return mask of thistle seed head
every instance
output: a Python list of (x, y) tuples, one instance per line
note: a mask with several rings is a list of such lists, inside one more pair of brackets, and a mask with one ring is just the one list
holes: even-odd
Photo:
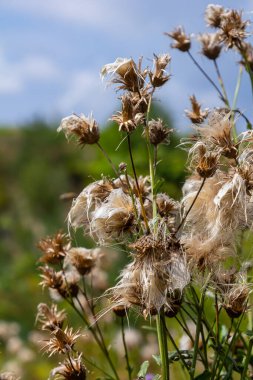
[(209, 59), (211, 60), (215, 60), (219, 57), (222, 47), (220, 40), (220, 35), (217, 33), (209, 34), (211, 33), (205, 33), (200, 35), (198, 39), (199, 39), (202, 48), (201, 53)]
[(185, 113), (188, 118), (193, 122), (191, 123), (197, 124), (201, 123), (207, 118), (208, 114), (208, 109), (203, 110), (201, 109), (201, 105), (196, 99), (195, 95), (191, 95), (189, 99), (190, 99), (192, 110), (185, 110)]
[(39, 260), (40, 262), (50, 264), (57, 264), (61, 262), (64, 258), (71, 245), (70, 240), (67, 234), (64, 234), (60, 232), (59, 231), (56, 235), (40, 240), (37, 246), (42, 251), (43, 255)]
[(163, 122), (159, 117), (157, 120), (151, 119), (148, 124), (148, 129), (149, 137), (151, 144), (155, 145), (156, 146), (161, 143), (164, 142), (168, 141), (168, 135), (174, 130), (166, 128)]
[(57, 130), (58, 132), (63, 131), (67, 139), (73, 136), (77, 138), (78, 143), (82, 146), (89, 144), (94, 144), (98, 142), (100, 135), (99, 128), (97, 123), (91, 115), (87, 117), (82, 114), (79, 116), (74, 114), (62, 119), (62, 120), (58, 129)]
[(191, 45), (191, 41), (189, 36), (187, 36), (184, 30), (181, 26), (179, 26), (171, 32), (164, 34), (166, 35), (173, 39), (175, 42), (172, 44), (171, 45), (172, 48), (175, 48), (183, 52), (186, 52), (190, 50)]

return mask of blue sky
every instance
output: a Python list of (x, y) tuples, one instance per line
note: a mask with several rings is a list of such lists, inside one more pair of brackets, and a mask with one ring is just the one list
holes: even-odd
[[(73, 112), (88, 114), (92, 111), (96, 119), (102, 124), (118, 109), (117, 96), (112, 88), (107, 88), (100, 80), (99, 71), (104, 64), (112, 62), (118, 57), (132, 57), (136, 59), (143, 55), (143, 62), (151, 67), (153, 54), (169, 52), (172, 56), (170, 71), (172, 75), (171, 80), (157, 93), (156, 98), (164, 108), (171, 111), (178, 130), (190, 124), (184, 116), (184, 109), (189, 106), (188, 96), (194, 93), (205, 107), (219, 106), (220, 103), (215, 93), (184, 54), (171, 49), (169, 39), (162, 34), (166, 31), (171, 31), (176, 25), (183, 25), (188, 33), (196, 33), (206, 31), (203, 16), (206, 6), (211, 2), (204, 0), (181, 0), (175, 1), (160, 0), (0, 0), (0, 23), (1, 27), (0, 40), (0, 124), (16, 125), (30, 121), (37, 117), (44, 118), (49, 121), (57, 121)], [(229, 93), (232, 93), (235, 85), (238, 67), (230, 54), (225, 54), (220, 64)], [(224, 6), (244, 9), (244, 18), (252, 18), (253, 0), (232, 0), (219, 2)], [(242, 85), (239, 104), (251, 118), (252, 110), (251, 93), (245, 77)], [(213, 66), (198, 53), (199, 49), (196, 45), (193, 50), (196, 57), (214, 78)]]

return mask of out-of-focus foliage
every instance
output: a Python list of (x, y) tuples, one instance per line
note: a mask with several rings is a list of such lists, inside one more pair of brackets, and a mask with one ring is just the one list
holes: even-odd
[[(0, 320), (17, 321), (20, 325), (19, 337), (26, 340), (34, 328), (36, 309), (36, 305), (47, 298), (38, 285), (39, 279), (36, 270), (36, 262), (39, 257), (36, 246), (38, 240), (48, 234), (52, 234), (61, 229), (66, 229), (66, 218), (71, 201), (63, 201), (59, 199), (61, 194), (69, 192), (79, 193), (85, 185), (94, 180), (100, 179), (102, 173), (106, 176), (115, 176), (100, 150), (95, 146), (87, 146), (82, 149), (73, 142), (68, 143), (62, 134), (57, 134), (56, 125), (50, 126), (40, 121), (17, 129), (1, 128), (0, 133), (0, 235), (0, 287), (1, 307)], [(186, 156), (183, 151), (176, 147), (179, 143), (179, 137), (173, 133), (170, 145), (163, 145), (159, 147), (158, 156), (163, 157), (163, 161), (159, 162), (157, 173), (163, 180), (160, 191), (165, 191), (175, 198), (180, 198), (180, 189), (185, 177), (184, 167)], [(102, 130), (100, 143), (107, 152), (116, 167), (128, 157), (127, 150), (127, 142), (114, 124), (110, 124)], [(136, 131), (131, 138), (137, 173), (148, 174), (148, 168), (145, 168), (146, 158), (146, 147), (140, 131)], [(38, 364), (35, 370), (34, 365), (26, 363), (25, 367), (27, 372), (24, 378), (37, 379), (44, 379), (48, 374), (48, 365), (44, 365), (44, 371)], [(152, 117), (159, 113), (159, 117), (163, 117), (167, 123), (168, 127), (172, 127), (168, 117), (159, 110), (154, 110)], [(3, 352), (0, 356), (0, 366), (4, 366), (8, 357)], [(80, 232), (77, 236), (80, 244), (84, 243)], [(131, 162), (127, 162), (130, 175), (131, 171)], [(44, 361), (40, 354), (37, 363)], [(5, 352), (2, 341), (0, 351)]]

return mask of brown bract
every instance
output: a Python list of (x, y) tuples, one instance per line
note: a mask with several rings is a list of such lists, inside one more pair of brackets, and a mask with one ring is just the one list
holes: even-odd
[(180, 26), (170, 32), (164, 34), (168, 36), (171, 38), (175, 41), (171, 46), (173, 48), (175, 48), (183, 52), (187, 52), (190, 48), (191, 46), (191, 42), (190, 37), (185, 34), (184, 29)]
[(148, 129), (149, 137), (151, 144), (156, 145), (157, 145), (163, 142), (168, 142), (168, 136), (173, 130), (166, 127), (163, 122), (159, 117), (157, 120), (151, 119), (148, 124)]
[(82, 361), (82, 356), (81, 354), (77, 356), (79, 357), (72, 357), (66, 360), (62, 363), (60, 363), (60, 366), (55, 368), (52, 370), (50, 375), (50, 379), (61, 380), (65, 379), (66, 380), (86, 380), (86, 371), (87, 373), (85, 366)]
[(112, 116), (111, 120), (115, 121), (119, 126), (119, 131), (124, 131), (129, 133), (133, 131), (137, 128), (137, 126), (143, 123), (144, 119), (144, 114), (140, 113), (136, 113), (136, 107), (135, 107), (130, 94), (124, 94), (121, 98), (122, 107), (122, 111), (121, 111), (116, 114)]
[(97, 123), (91, 115), (87, 117), (82, 114), (79, 116), (74, 114), (62, 119), (60, 126), (57, 130), (58, 132), (63, 131), (66, 137), (68, 138), (72, 136), (76, 137), (80, 145), (83, 146), (87, 144), (94, 144), (98, 142), (100, 135), (99, 128)]
[(223, 14), (221, 20), (220, 27), (219, 25), (221, 31), (220, 36), (220, 41), (224, 42), (225, 45), (229, 48), (237, 47), (240, 50), (244, 39), (249, 35), (246, 31), (246, 27), (249, 25), (249, 21), (242, 21), (242, 12), (238, 12), (237, 10), (230, 10)]
[(215, 60), (219, 57), (222, 47), (220, 40), (220, 35), (217, 33), (209, 34), (211, 33), (206, 33), (199, 35), (198, 39), (199, 39), (202, 48), (201, 53), (209, 59), (211, 60)]
[(67, 326), (63, 332), (63, 330), (59, 328), (55, 329), (52, 333), (52, 338), (48, 341), (47, 342), (44, 347), (45, 352), (49, 353), (49, 357), (57, 353), (65, 354), (71, 350), (76, 342), (76, 341), (81, 335), (78, 331), (74, 332), (72, 327), (68, 328)]
[(40, 240), (37, 246), (42, 251), (43, 255), (39, 260), (41, 262), (49, 264), (57, 264), (61, 262), (64, 258), (66, 255), (66, 253), (70, 247), (71, 244), (68, 235), (60, 232), (59, 231), (56, 235)]
[(140, 58), (139, 63), (138, 68), (133, 59), (123, 58), (117, 58), (115, 62), (104, 65), (101, 70), (101, 74), (102, 78), (110, 74), (111, 74), (111, 83), (120, 84), (119, 89), (127, 90), (133, 92), (139, 92), (144, 85), (144, 81), (147, 74), (147, 70), (141, 71), (141, 60)]
[(42, 328), (42, 330), (46, 330), (53, 331), (58, 328), (62, 328), (64, 322), (66, 318), (66, 315), (64, 311), (59, 311), (57, 310), (57, 306), (53, 304), (50, 309), (48, 305), (44, 303), (40, 303), (37, 307), (37, 312), (36, 321), (37, 321), (41, 324)]
[(189, 97), (191, 103), (192, 109), (193, 110), (185, 110), (186, 117), (187, 116), (194, 124), (198, 124), (203, 122), (208, 115), (208, 111), (207, 109), (203, 110), (201, 109), (201, 105), (196, 99), (195, 95), (193, 95)]
[(209, 4), (206, 9), (205, 14), (205, 21), (206, 21), (208, 26), (212, 27), (217, 28), (220, 26), (221, 20), (225, 12), (226, 12), (223, 7), (219, 5)]
[(160, 87), (166, 83), (169, 80), (170, 76), (169, 74), (168, 76), (165, 70), (171, 59), (171, 57), (167, 54), (163, 54), (158, 56), (154, 54), (154, 72), (149, 72), (150, 81), (153, 87)]

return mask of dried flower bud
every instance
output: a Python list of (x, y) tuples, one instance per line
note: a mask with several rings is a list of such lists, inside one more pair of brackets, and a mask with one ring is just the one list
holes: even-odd
[(129, 133), (130, 132), (134, 131), (137, 127), (139, 125), (143, 123), (144, 115), (141, 113), (135, 113), (135, 109), (132, 101), (132, 97), (128, 94), (124, 94), (121, 99), (122, 105), (122, 112), (118, 112), (117, 114), (112, 116), (111, 120), (117, 122), (119, 126), (119, 130), (125, 131)]
[(167, 216), (170, 214), (176, 213), (178, 211), (179, 207), (179, 203), (174, 200), (167, 195), (160, 193), (162, 194), (157, 194), (156, 199), (157, 208), (159, 213), (162, 217)]
[(150, 81), (153, 87), (159, 87), (163, 85), (169, 80), (170, 76), (171, 75), (166, 75), (166, 71), (165, 70), (171, 59), (171, 57), (167, 54), (163, 54), (158, 56), (154, 55), (154, 64), (155, 68), (153, 73), (151, 72), (149, 73), (150, 79)]
[[(111, 73), (112, 77), (111, 82), (120, 84), (119, 89), (122, 89), (134, 92), (138, 92), (143, 86), (146, 73), (145, 71), (143, 72), (137, 67), (133, 59), (123, 58), (117, 58), (115, 62), (104, 65), (101, 70), (101, 74), (102, 78)], [(138, 65), (141, 66), (141, 60)]]
[(40, 240), (38, 244), (38, 248), (43, 252), (43, 256), (38, 260), (41, 262), (49, 264), (57, 264), (61, 262), (64, 258), (66, 255), (66, 253), (70, 247), (70, 241), (68, 235), (59, 232), (54, 236), (45, 238), (45, 239)]
[(226, 12), (221, 19), (220, 28), (221, 29), (220, 36), (220, 40), (229, 48), (237, 47), (240, 50), (242, 46), (243, 40), (249, 35), (246, 31), (246, 27), (247, 27), (250, 21), (242, 21), (242, 13), (235, 10), (231, 10)]
[(63, 131), (65, 134), (66, 138), (73, 136), (77, 137), (78, 143), (82, 146), (89, 144), (94, 144), (98, 142), (100, 137), (99, 128), (97, 123), (91, 115), (87, 117), (82, 114), (79, 116), (74, 114), (69, 116), (62, 119), (60, 126), (57, 130), (58, 132)]
[(42, 327), (42, 330), (46, 330), (53, 331), (58, 328), (62, 328), (64, 322), (66, 317), (66, 315), (64, 311), (57, 311), (57, 307), (56, 305), (52, 305), (50, 309), (45, 303), (40, 303), (37, 308), (38, 311), (37, 314), (36, 320), (41, 323)]
[(183, 52), (188, 52), (191, 46), (191, 42), (190, 37), (185, 34), (184, 29), (180, 26), (173, 31), (165, 34), (166, 35), (172, 38), (175, 42), (175, 43), (170, 45), (172, 46), (170, 47), (178, 49)]
[(207, 109), (203, 110), (201, 110), (201, 106), (199, 102), (196, 99), (195, 95), (193, 95), (189, 97), (191, 103), (192, 109), (191, 111), (187, 110), (185, 110), (185, 113), (188, 118), (195, 124), (198, 124), (203, 122), (208, 115), (208, 111)]
[(247, 302), (249, 294), (249, 289), (247, 288), (249, 287), (244, 284), (236, 284), (225, 295), (224, 293), (224, 299), (223, 306), (227, 313), (231, 318), (238, 318), (246, 309)]
[(208, 152), (205, 145), (200, 143), (198, 146), (199, 153), (199, 159), (196, 166), (196, 170), (201, 177), (203, 178), (207, 178), (212, 177), (215, 173), (217, 169), (218, 165), (219, 155), (215, 152)]
[(68, 257), (71, 263), (77, 270), (80, 275), (86, 275), (90, 273), (91, 271), (95, 266), (97, 261), (98, 261), (102, 254), (100, 250), (101, 249), (88, 249), (81, 247), (75, 247), (70, 249), (68, 253)]
[(214, 33), (212, 34), (208, 33), (204, 33), (199, 36), (199, 40), (201, 44), (202, 48), (201, 53), (209, 59), (211, 60), (215, 60), (219, 57), (222, 47), (221, 43), (220, 42), (220, 37), (218, 33)]
[(70, 328), (66, 327), (64, 331), (63, 330), (59, 328), (55, 329), (52, 333), (52, 338), (48, 341), (44, 347), (44, 349), (48, 354), (49, 352), (49, 357), (57, 353), (65, 354), (65, 353), (70, 351), (76, 342), (76, 340), (82, 335), (78, 332), (80, 331), (74, 332), (72, 327)]
[(159, 117), (157, 120), (151, 119), (153, 120), (149, 121), (148, 126), (149, 137), (151, 144), (156, 145), (157, 145), (163, 142), (168, 141), (168, 136), (173, 130), (165, 127), (162, 120)]
[(81, 354), (76, 358), (72, 357), (66, 360), (62, 363), (60, 363), (60, 366), (53, 369), (50, 374), (50, 379), (54, 379), (77, 380), (86, 380), (86, 369), (83, 363), (82, 362), (82, 356)]
[(208, 26), (216, 28), (220, 26), (221, 20), (225, 13), (225, 11), (223, 7), (219, 5), (209, 4), (206, 9), (205, 14), (205, 19), (207, 23)]
[(41, 280), (40, 284), (43, 288), (46, 287), (59, 290), (64, 282), (62, 272), (57, 272), (53, 269), (47, 266), (40, 268), (42, 272), (41, 278), (42, 276), (42, 282)]

